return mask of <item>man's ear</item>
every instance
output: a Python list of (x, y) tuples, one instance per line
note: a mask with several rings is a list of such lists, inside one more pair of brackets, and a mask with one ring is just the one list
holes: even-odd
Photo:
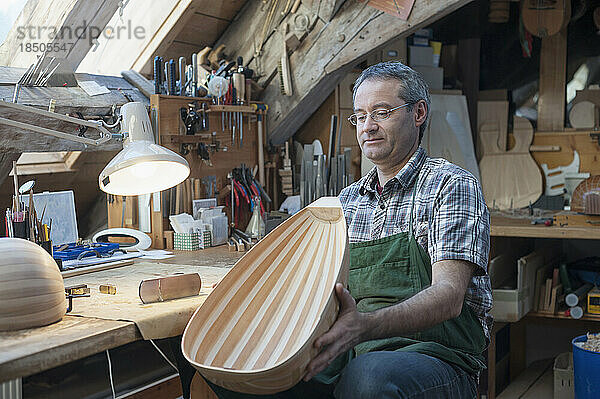
[(419, 100), (415, 105), (413, 111), (414, 109), (415, 126), (418, 127), (422, 125), (426, 120), (428, 112), (427, 105), (427, 103), (423, 100)]

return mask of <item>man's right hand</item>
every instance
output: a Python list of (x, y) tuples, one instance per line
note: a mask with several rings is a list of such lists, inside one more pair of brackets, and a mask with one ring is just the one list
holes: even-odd
[(318, 354), (307, 366), (307, 372), (304, 378), (305, 381), (309, 381), (312, 377), (324, 370), (336, 357), (352, 348), (364, 340), (365, 331), (368, 331), (367, 318), (365, 314), (358, 312), (354, 298), (350, 295), (349, 291), (338, 282), (335, 287), (336, 294), (340, 303), (340, 310), (338, 318), (329, 330), (315, 341), (314, 346), (321, 351)]

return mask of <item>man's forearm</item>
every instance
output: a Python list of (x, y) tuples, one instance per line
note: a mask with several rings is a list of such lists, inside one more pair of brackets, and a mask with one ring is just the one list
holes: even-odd
[(464, 294), (457, 294), (453, 286), (448, 283), (439, 283), (422, 291), (402, 302), (376, 311), (363, 314), (365, 319), (365, 328), (361, 341), (387, 338), (424, 330), (435, 325), (459, 315), (461, 310)]

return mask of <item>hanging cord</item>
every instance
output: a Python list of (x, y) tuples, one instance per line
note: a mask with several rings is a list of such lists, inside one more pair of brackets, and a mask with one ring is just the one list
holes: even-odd
[(177, 368), (168, 358), (158, 347), (151, 338), (149, 341), (155, 348), (163, 357), (175, 370), (176, 372), (180, 372), (179, 371)]
[(112, 371), (111, 361), (108, 349), (107, 348), (106, 352), (108, 363), (108, 367), (110, 384), (112, 393), (112, 398), (114, 399), (116, 398), (114, 386)]

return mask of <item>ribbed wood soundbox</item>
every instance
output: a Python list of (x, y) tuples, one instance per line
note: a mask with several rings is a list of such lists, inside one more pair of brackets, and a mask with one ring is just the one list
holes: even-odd
[(327, 331), (336, 319), (339, 306), (334, 290), (335, 282), (347, 285), (349, 260), (346, 225), (341, 205), (337, 197), (325, 197), (316, 201), (285, 221), (256, 245), (239, 260), (191, 318), (183, 334), (182, 345), (183, 354), (202, 375), (213, 383), (238, 392), (257, 394), (270, 394), (285, 390), (295, 385), (305, 375), (307, 363), (318, 353), (313, 345), (315, 339)]

